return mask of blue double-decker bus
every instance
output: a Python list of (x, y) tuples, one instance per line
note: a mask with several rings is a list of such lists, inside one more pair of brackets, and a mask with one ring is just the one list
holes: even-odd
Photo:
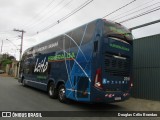
[(28, 49), (24, 53), (22, 57), (21, 64), (21, 75), (19, 80), (24, 86), (26, 85), (40, 89), (48, 92), (48, 95), (52, 98), (58, 98), (60, 102), (66, 102), (67, 99), (71, 99), (77, 101), (84, 102), (88, 102), (92, 103), (99, 102), (107, 103), (116, 102), (127, 100), (130, 96), (130, 90), (133, 85), (132, 82), (132, 50), (133, 46), (132, 41), (133, 41), (131, 32), (121, 24), (103, 19), (97, 19), (91, 22), (90, 22), (72, 30), (47, 41), (43, 42)]

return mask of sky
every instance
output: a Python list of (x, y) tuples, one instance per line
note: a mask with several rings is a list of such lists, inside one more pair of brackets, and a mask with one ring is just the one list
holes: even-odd
[[(2, 53), (8, 53), (16, 57), (17, 60), (19, 60), (19, 51), (21, 42), (20, 37), (21, 33), (19, 32), (13, 31), (13, 29), (24, 30), (23, 51), (30, 47), (54, 37), (64, 33), (70, 30), (93, 20), (98, 18), (102, 18), (107, 15), (108, 15), (105, 19), (117, 22), (123, 22), (121, 24), (128, 28), (130, 28), (160, 19), (160, 0), (136, 0), (132, 2), (134, 0), (44, 0), (0, 0), (0, 48), (2, 45), (2, 39), (3, 41)], [(134, 30), (133, 29), (132, 33), (135, 39), (160, 33), (160, 23), (156, 24)], [(57, 23), (57, 21), (62, 19), (67, 15), (75, 10), (87, 1), (88, 5), (81, 9), (77, 12), (63, 21)], [(138, 15), (142, 14), (147, 11), (157, 9), (157, 11), (151, 13), (131, 20), (124, 22), (123, 21)], [(115, 12), (114, 11), (131, 2), (132, 3), (125, 7)], [(49, 29), (44, 29), (50, 26), (56, 23), (57, 24)]]

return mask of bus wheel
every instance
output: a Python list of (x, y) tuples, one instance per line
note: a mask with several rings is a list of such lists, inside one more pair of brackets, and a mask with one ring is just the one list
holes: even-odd
[(60, 102), (65, 103), (67, 102), (67, 99), (65, 93), (65, 85), (63, 84), (59, 86), (58, 93), (58, 98)]
[(57, 97), (57, 91), (54, 86), (55, 86), (53, 82), (52, 81), (49, 85), (48, 89), (48, 93), (49, 97), (56, 99)]

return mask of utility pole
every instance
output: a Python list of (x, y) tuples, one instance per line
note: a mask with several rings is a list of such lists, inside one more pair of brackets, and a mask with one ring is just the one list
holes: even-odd
[(20, 52), (19, 61), (18, 70), (17, 77), (19, 78), (20, 67), (20, 63), (22, 56), (23, 42), (23, 36), (25, 32), (26, 31), (22, 30), (15, 29), (12, 31), (21, 32), (22, 36), (21, 34), (21, 39)]
[(21, 38), (20, 53), (20, 57), (19, 60), (21, 60), (22, 55), (23, 43), (23, 36), (25, 32), (26, 31), (22, 30), (14, 29), (13, 31), (21, 32), (22, 33)]
[(3, 39), (2, 41), (1, 49), (1, 53), (2, 53), (3, 43)]

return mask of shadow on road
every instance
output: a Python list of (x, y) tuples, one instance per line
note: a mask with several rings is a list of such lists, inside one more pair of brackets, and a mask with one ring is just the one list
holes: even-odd
[[(66, 103), (59, 103), (61, 104), (65, 104), (65, 106), (69, 106), (67, 107), (71, 106), (75, 108), (76, 108), (87, 111), (119, 111), (123, 109), (123, 107), (115, 104), (114, 103), (110, 104), (112, 103), (109, 104), (105, 103), (89, 103), (79, 102), (71, 100), (67, 100), (69, 101)], [(44, 95), (44, 97), (48, 97), (49, 100), (50, 99), (52, 98), (49, 98), (47, 94), (47, 92), (28, 86), (25, 86), (25, 88), (33, 90), (34, 92), (38, 92), (40, 94)], [(19, 85), (19, 87), (24, 87), (21, 85)], [(54, 98), (53, 101), (54, 103)], [(58, 99), (57, 100), (58, 102)]]
[(122, 107), (118, 105), (115, 105), (113, 102), (112, 104), (110, 103), (106, 104), (108, 103), (86, 103), (78, 102), (70, 100), (69, 101), (69, 105), (74, 105), (74, 107), (76, 107), (84, 109), (90, 111), (112, 111), (116, 110), (114, 111), (122, 110)]

